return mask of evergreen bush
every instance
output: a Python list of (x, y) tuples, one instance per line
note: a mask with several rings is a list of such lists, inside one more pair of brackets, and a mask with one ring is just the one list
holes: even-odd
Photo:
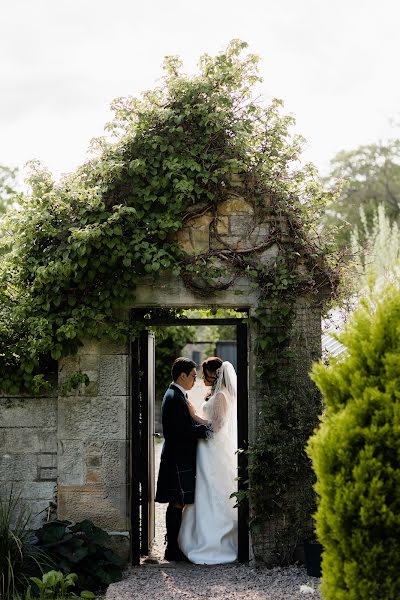
[(334, 360), (328, 367), (320, 363), (314, 367), (313, 378), (323, 394), (326, 410), (319, 429), (310, 440), (308, 449), (317, 478), (318, 509), (316, 515), (317, 535), (324, 548), (322, 564), (322, 592), (325, 600), (392, 600), (400, 598), (400, 434), (400, 289), (393, 283), (378, 293), (372, 293), (362, 301), (351, 322), (338, 339), (347, 346), (346, 357)]

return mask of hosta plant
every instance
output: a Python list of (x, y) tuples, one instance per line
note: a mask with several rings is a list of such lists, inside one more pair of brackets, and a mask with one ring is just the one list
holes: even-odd
[[(78, 578), (77, 573), (71, 573), (64, 575), (61, 571), (51, 570), (43, 575), (41, 579), (35, 577), (31, 577), (32, 582), (34, 583), (38, 590), (39, 600), (65, 600), (78, 597), (69, 588), (76, 585), (75, 584)], [(92, 591), (85, 590), (80, 593), (80, 597), (89, 600), (96, 598), (96, 596)], [(31, 587), (29, 587), (26, 594), (26, 600), (31, 600), (32, 596)]]
[(50, 555), (58, 569), (66, 574), (77, 573), (76, 587), (78, 591), (89, 589), (97, 591), (116, 581), (121, 578), (124, 561), (110, 549), (106, 545), (110, 537), (107, 532), (97, 527), (89, 519), (75, 524), (69, 521), (54, 521), (46, 524), (40, 529), (35, 532), (35, 542), (36, 546), (43, 549)]

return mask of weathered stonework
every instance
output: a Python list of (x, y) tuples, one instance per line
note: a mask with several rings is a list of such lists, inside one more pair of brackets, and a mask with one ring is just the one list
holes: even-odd
[[(57, 514), (58, 518), (74, 520), (90, 519), (97, 525), (118, 534), (126, 551), (129, 527), (128, 510), (129, 483), (128, 460), (131, 434), (128, 427), (130, 396), (129, 348), (124, 344), (86, 340), (75, 356), (62, 359), (59, 364), (59, 389), (57, 394), (48, 397), (0, 398), (0, 488), (15, 481), (21, 491), (22, 497), (33, 512), (41, 512), (34, 522), (34, 527)], [(211, 253), (218, 249), (244, 250), (256, 247), (259, 263), (266, 266), (272, 265), (280, 251), (278, 244), (268, 241), (273, 229), (289, 235), (287, 219), (264, 211), (263, 221), (258, 215), (254, 204), (242, 197), (243, 183), (238, 175), (232, 180), (227, 199), (218, 206), (215, 214), (205, 208), (204, 214), (191, 217), (176, 235), (177, 241), (189, 255)], [(160, 307), (183, 308), (220, 307), (247, 310), (250, 316), (254, 316), (259, 301), (258, 292), (244, 273), (238, 274), (220, 259), (218, 265), (222, 268), (221, 283), (233, 283), (225, 290), (211, 290), (205, 287), (201, 296), (185, 285), (183, 280), (167, 276), (143, 278), (134, 293), (130, 308), (147, 308)], [(300, 381), (306, 383), (311, 364), (321, 353), (320, 311), (314, 298), (298, 298), (291, 345), (296, 354)], [(250, 442), (255, 439), (263, 400), (260, 396), (254, 347), (257, 333), (252, 322), (249, 327), (249, 396), (248, 425)], [(271, 524), (270, 530), (252, 538), (252, 555), (267, 562), (279, 532), (279, 524)], [(77, 371), (88, 374), (90, 383), (68, 392), (62, 390), (67, 377)], [(307, 261), (299, 260), (298, 273), (307, 277)], [(284, 362), (276, 367), (284, 371)]]
[(98, 384), (92, 387), (81, 385), (78, 390), (58, 398), (58, 461), (59, 465), (58, 490), (58, 513), (60, 517), (74, 520), (89, 519), (99, 526), (112, 531), (127, 531), (127, 495), (128, 477), (126, 468), (127, 460), (127, 420), (129, 389), (128, 359), (126, 347), (88, 341), (80, 350), (78, 356), (60, 361), (60, 382), (79, 368)]
[(32, 527), (39, 527), (48, 516), (52, 514), (56, 495), (57, 471), (57, 398), (50, 396), (37, 398), (25, 397), (20, 398), (12, 397), (0, 397), (0, 493), (7, 494), (12, 486), (16, 494), (20, 494), (21, 501), (32, 515)]

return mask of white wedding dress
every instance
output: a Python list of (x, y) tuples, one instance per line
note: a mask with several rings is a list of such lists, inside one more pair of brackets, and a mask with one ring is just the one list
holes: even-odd
[(225, 387), (220, 387), (220, 390), (201, 406), (214, 431), (208, 440), (199, 440), (197, 448), (195, 502), (184, 507), (181, 527), (178, 540), (180, 548), (190, 561), (196, 564), (220, 564), (234, 562), (237, 558), (237, 508), (233, 508), (237, 499), (229, 497), (237, 488), (237, 478), (236, 399), (231, 396)]

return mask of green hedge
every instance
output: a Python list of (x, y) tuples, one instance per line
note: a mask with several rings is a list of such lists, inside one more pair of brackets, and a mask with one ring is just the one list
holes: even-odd
[(326, 412), (319, 429), (310, 440), (308, 449), (317, 478), (318, 509), (316, 515), (317, 535), (324, 548), (322, 567), (322, 593), (325, 600), (392, 600), (400, 598), (400, 325), (400, 290), (394, 285), (390, 285), (382, 293), (369, 296), (364, 300), (340, 339), (347, 347), (348, 352), (344, 358), (335, 360), (328, 367), (320, 363), (314, 367), (313, 377), (324, 397)]

